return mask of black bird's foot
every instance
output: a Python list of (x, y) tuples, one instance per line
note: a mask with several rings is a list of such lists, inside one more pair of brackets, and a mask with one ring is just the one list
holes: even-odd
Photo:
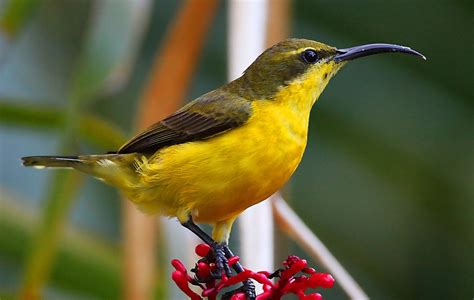
[(248, 279), (243, 283), (242, 290), (245, 293), (247, 300), (252, 300), (256, 299), (255, 285), (254, 284), (252, 281), (253, 280)]
[[(206, 233), (194, 223), (191, 216), (190, 216), (188, 221), (182, 223), (182, 225), (194, 233), (208, 245), (211, 247), (212, 251), (205, 257), (202, 260), (206, 262), (215, 262), (216, 268), (209, 274), (215, 279), (221, 279), (223, 271), (227, 277), (231, 277), (232, 275), (231, 267), (238, 273), (243, 272), (244, 269), (238, 261), (232, 266), (229, 266), (229, 261), (227, 260), (235, 255), (232, 252), (229, 248), (226, 243), (217, 243)], [(256, 299), (255, 286), (251, 280), (246, 280), (241, 287), (236, 290), (226, 293), (222, 299), (227, 299), (225, 296), (227, 295), (228, 299), (237, 292), (241, 292), (245, 293), (247, 299), (252, 300)], [(197, 285), (207, 282), (207, 280), (203, 278), (199, 278), (198, 274), (196, 274), (195, 284)]]
[(210, 273), (216, 279), (220, 279), (222, 276), (222, 272), (224, 272), (227, 277), (228, 277), (232, 276), (232, 272), (230, 268), (228, 260), (225, 254), (224, 249), (225, 245), (216, 243), (215, 243), (211, 246), (214, 256), (216, 269)]
[(254, 300), (256, 299), (256, 295), (254, 283), (249, 279), (245, 281), (244, 281), (242, 286), (240, 288), (230, 291), (226, 293), (222, 296), (221, 300), (227, 300), (231, 299), (232, 296), (238, 293), (243, 293), (246, 295), (246, 299), (249, 300)]

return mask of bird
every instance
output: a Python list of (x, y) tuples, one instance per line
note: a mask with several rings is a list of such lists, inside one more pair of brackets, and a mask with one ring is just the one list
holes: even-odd
[[(381, 53), (396, 52), (414, 55), (427, 59), (422, 54), (408, 47), (392, 44), (376, 43), (340, 49), (313, 40), (291, 38), (282, 41), (265, 50), (243, 73), (239, 78), (201, 96), (135, 136), (116, 151), (97, 155), (59, 156), (31, 156), (22, 158), (24, 166), (60, 168), (71, 168), (93, 176), (117, 188), (144, 213), (176, 217), (182, 225), (192, 231), (213, 249), (219, 271), (231, 272), (226, 259), (233, 255), (227, 244), (233, 223), (244, 210), (266, 199), (280, 189), (289, 179), (301, 161), (307, 141), (309, 119), (312, 108), (330, 80), (347, 62), (362, 57)], [(195, 222), (213, 225), (212, 236), (203, 231)], [(238, 272), (244, 270), (239, 264), (232, 266)]]

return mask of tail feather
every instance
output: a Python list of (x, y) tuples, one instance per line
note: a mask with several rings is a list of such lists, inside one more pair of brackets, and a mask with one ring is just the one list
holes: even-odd
[(59, 168), (75, 168), (78, 164), (82, 164), (84, 162), (77, 156), (31, 156), (27, 157), (22, 157), (22, 162), (24, 166), (31, 166), (37, 168), (44, 168), (48, 167)]
[(22, 157), (23, 165), (25, 166), (39, 168), (71, 168), (92, 175), (113, 185), (118, 186), (130, 186), (135, 179), (136, 175), (136, 171), (134, 166), (136, 154), (106, 154), (102, 155), (92, 155), (70, 156), (36, 156)]

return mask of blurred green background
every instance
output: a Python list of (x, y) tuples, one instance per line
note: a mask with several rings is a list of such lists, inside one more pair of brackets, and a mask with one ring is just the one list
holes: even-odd
[[(471, 299), (474, 295), (474, 101), (473, 93), (474, 1), (433, 1), (423, 0), (381, 1), (319, 0), (292, 2), (290, 36), (314, 39), (342, 48), (370, 42), (388, 42), (410, 46), (426, 55), (427, 62), (403, 55), (380, 55), (352, 62), (333, 79), (313, 109), (308, 147), (302, 163), (284, 193), (287, 200), (361, 285), (372, 299)], [(141, 2), (72, 0), (64, 1), (4, 1), (0, 2), (1, 29), (0, 50), (0, 298), (6, 299), (16, 294), (31, 262), (28, 255), (40, 244), (55, 241), (43, 240), (35, 234), (41, 218), (50, 230), (65, 226), (43, 296), (49, 299), (113, 299), (121, 296), (121, 208), (116, 191), (91, 178), (82, 179), (67, 172), (37, 171), (21, 167), (19, 157), (36, 154), (89, 153), (113, 150), (123, 137), (132, 135), (137, 101), (150, 69), (156, 49), (160, 46), (167, 28), (182, 1), (151, 1), (140, 19), (143, 35), (139, 40), (131, 29)], [(227, 2), (222, 2), (208, 34), (187, 99), (191, 99), (226, 82), (226, 52)], [(291, 253), (307, 256), (295, 245), (279, 237), (279, 259)], [(322, 292), (325, 299), (347, 299), (339, 288)], [(60, 205), (49, 205), (47, 199), (58, 197)]]

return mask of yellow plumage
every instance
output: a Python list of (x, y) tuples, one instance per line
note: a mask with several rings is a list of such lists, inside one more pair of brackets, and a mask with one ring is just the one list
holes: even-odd
[(197, 141), (168, 147), (160, 150), (151, 157), (137, 156), (136, 163), (140, 176), (138, 180), (134, 174), (130, 179), (129, 184), (121, 187), (128, 198), (139, 206), (142, 211), (153, 214), (158, 213), (170, 216), (177, 216), (181, 222), (185, 222), (191, 212), (196, 221), (215, 225), (213, 237), (216, 241), (227, 241), (233, 220), (245, 209), (265, 199), (282, 187), (296, 169), (302, 157), (306, 144), (310, 108), (329, 80), (329, 75), (325, 80), (309, 71), (306, 78), (301, 78), (280, 91), (272, 101), (252, 101), (253, 113), (247, 123), (226, 133), (204, 141)]
[(314, 41), (295, 39), (289, 39), (269, 48), (248, 68), (242, 77), (197, 99), (175, 113), (138, 135), (114, 154), (71, 157), (23, 157), (26, 166), (70, 167), (93, 175), (117, 187), (144, 212), (177, 217), (184, 226), (191, 220), (212, 224), (214, 242), (226, 245), (233, 221), (245, 209), (265, 199), (282, 187), (298, 166), (306, 146), (308, 125), (311, 108), (333, 75), (350, 59), (381, 52), (403, 52), (422, 56), (417, 52), (406, 47), (384, 44), (374, 44), (339, 50)]

